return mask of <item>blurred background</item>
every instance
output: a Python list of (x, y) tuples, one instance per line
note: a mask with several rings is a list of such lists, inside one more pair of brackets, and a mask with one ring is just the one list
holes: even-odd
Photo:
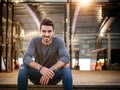
[(61, 37), (65, 42), (70, 55), (71, 67), (71, 69), (82, 70), (120, 70), (120, 59), (119, 55), (120, 51), (120, 1), (118, 0), (0, 0), (0, 23), (0, 58), (0, 72), (10, 72), (15, 70), (13, 69), (18, 69), (20, 65), (22, 62), (22, 58), (26, 49), (28, 45), (29, 41), (32, 37), (39, 36), (39, 28), (41, 19), (46, 18), (44, 17), (51, 18), (55, 23), (55, 36)]

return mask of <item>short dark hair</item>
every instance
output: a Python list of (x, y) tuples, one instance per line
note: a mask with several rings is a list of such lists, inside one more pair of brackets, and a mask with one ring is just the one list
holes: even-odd
[(45, 19), (42, 19), (40, 26), (40, 31), (41, 29), (41, 27), (42, 25), (51, 26), (53, 27), (53, 31), (54, 29), (54, 24), (52, 20), (47, 18), (43, 18)]

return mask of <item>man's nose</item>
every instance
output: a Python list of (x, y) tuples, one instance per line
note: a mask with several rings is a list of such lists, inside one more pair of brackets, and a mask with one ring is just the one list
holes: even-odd
[(47, 32), (46, 31), (45, 36), (49, 36), (49, 33)]

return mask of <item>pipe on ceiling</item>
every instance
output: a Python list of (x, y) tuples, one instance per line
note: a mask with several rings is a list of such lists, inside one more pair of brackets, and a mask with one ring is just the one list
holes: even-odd
[(25, 5), (26, 9), (28, 10), (30, 14), (33, 18), (38, 28), (39, 31), (40, 27), (40, 22), (33, 10), (26, 4)]

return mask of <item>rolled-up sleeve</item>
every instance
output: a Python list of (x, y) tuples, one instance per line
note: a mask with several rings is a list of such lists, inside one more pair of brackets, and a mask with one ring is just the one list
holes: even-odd
[(58, 44), (59, 44), (59, 48), (58, 52), (59, 56), (59, 60), (60, 60), (66, 64), (69, 63), (70, 59), (69, 54), (65, 45), (64, 41), (62, 40), (60, 40)]
[(30, 62), (33, 62), (33, 58), (32, 60), (35, 50), (35, 43), (33, 38), (29, 43), (28, 47), (23, 57), (23, 62), (28, 65), (29, 65)]

